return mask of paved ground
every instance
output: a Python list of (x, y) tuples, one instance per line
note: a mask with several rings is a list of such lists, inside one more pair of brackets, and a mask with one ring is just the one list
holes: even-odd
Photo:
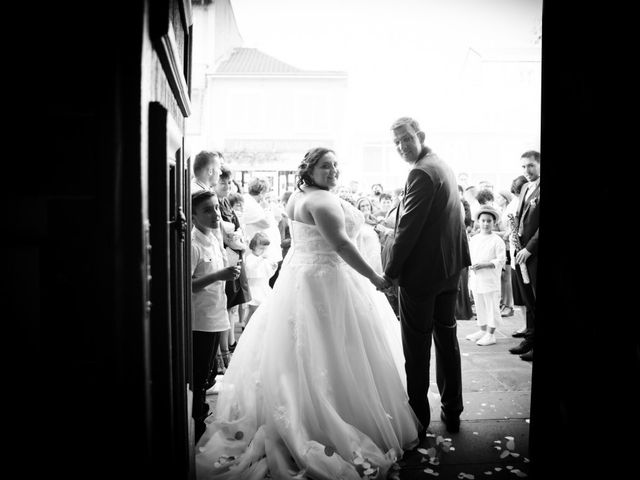
[[(450, 435), (439, 420), (439, 397), (435, 381), (434, 355), (432, 351), (431, 386), (429, 395), (433, 419), (429, 428), (430, 434), (418, 450), (407, 452), (402, 460), (398, 461), (399, 469), (390, 476), (402, 480), (425, 479), (436, 477), (440, 479), (492, 479), (526, 477), (530, 472), (528, 454), (528, 446), (531, 376), (532, 365), (509, 353), (508, 349), (518, 344), (520, 339), (511, 338), (511, 333), (525, 323), (521, 311), (517, 310), (514, 316), (505, 318), (496, 331), (497, 345), (481, 347), (463, 338), (477, 329), (475, 320), (458, 321), (458, 335), (462, 356), (463, 390), (465, 409), (462, 415), (460, 432)], [(208, 395), (209, 403), (215, 408), (216, 395)]]

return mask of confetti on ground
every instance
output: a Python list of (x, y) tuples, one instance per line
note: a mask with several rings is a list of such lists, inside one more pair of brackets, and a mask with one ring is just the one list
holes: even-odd
[(483, 473), (486, 475), (491, 475), (494, 473), (490, 471), (487, 471)]
[(503, 459), (509, 456), (510, 452), (507, 450), (503, 450), (500, 455), (500, 458)]
[(523, 457), (524, 463), (529, 463), (530, 461), (527, 457)]
[(424, 472), (433, 476), (438, 476), (439, 474), (439, 473), (430, 468), (426, 468), (424, 471)]
[(524, 472), (518, 469), (514, 469), (510, 471), (512, 472), (511, 473), (517, 474), (515, 475), (521, 478), (527, 477), (528, 475)]
[(513, 469), (514, 467), (510, 465), (508, 465), (505, 467), (509, 470)]
[(479, 433), (474, 431), (473, 433), (472, 431), (473, 435), (479, 435)]
[(510, 450), (514, 450), (515, 448), (515, 443), (513, 437), (504, 437), (509, 439), (508, 440), (506, 444), (506, 448)]
[(500, 471), (503, 469), (500, 467), (495, 467), (494, 470), (499, 472)]
[(460, 479), (465, 479), (472, 480), (476, 477), (472, 474), (468, 474), (463, 472), (460, 472), (457, 478)]

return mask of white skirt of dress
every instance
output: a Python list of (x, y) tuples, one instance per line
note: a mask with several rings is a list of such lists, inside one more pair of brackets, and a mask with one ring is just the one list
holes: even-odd
[(256, 311), (241, 337), (220, 386), (216, 411), (207, 421), (207, 429), (196, 447), (197, 479), (259, 479), (268, 474), (273, 478), (351, 479), (370, 478), (385, 478), (388, 470), (404, 450), (416, 446), (419, 423), (408, 403), (400, 326), (384, 294), (342, 261), (326, 261), (321, 255), (298, 256), (287, 258), (272, 293)]

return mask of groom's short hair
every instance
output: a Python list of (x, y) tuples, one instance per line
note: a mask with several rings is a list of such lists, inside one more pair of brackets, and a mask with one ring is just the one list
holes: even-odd
[(410, 117), (401, 117), (394, 122), (391, 126), (391, 130), (394, 130), (402, 126), (409, 126), (416, 132), (421, 131), (419, 124), (416, 120)]

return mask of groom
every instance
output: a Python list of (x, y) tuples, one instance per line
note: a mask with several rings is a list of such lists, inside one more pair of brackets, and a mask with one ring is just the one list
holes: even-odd
[(430, 409), (428, 399), (430, 355), (432, 335), (435, 341), (436, 359), (436, 379), (441, 398), (441, 418), (450, 433), (459, 431), (460, 415), (463, 409), (460, 353), (456, 332), (455, 307), (459, 277), (462, 269), (470, 265), (470, 255), (454, 171), (424, 144), (425, 134), (413, 118), (403, 117), (394, 122), (391, 128), (396, 149), (402, 158), (411, 165), (402, 201), (396, 214), (395, 237), (385, 269), (385, 276), (388, 282), (399, 288), (399, 303), (409, 402), (424, 428), (419, 437), (424, 438), (430, 422)]

